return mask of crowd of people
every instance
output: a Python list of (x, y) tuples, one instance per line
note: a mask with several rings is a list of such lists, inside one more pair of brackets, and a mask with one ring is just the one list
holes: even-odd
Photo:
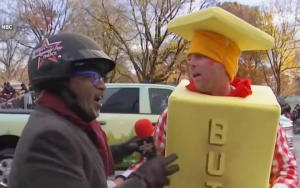
[(285, 102), (281, 102), (284, 100), (280, 100), (277, 102), (279, 102), (281, 109), (281, 114), (288, 118), (288, 119), (292, 120), (293, 123), (294, 133), (298, 133), (300, 130), (300, 105), (298, 104), (297, 103), (293, 110), (292, 109), (290, 105), (284, 101)]
[[(4, 82), (3, 86), (1, 87), (0, 88), (0, 108), (3, 109), (17, 109), (21, 108), (24, 109), (24, 95), (29, 93), (30, 89), (30, 85), (29, 88), (23, 82), (20, 86), (20, 89), (17, 89), (12, 86), (11, 86), (10, 82)], [(29, 103), (31, 102), (32, 103), (30, 100)], [(28, 98), (27, 101), (28, 103)]]

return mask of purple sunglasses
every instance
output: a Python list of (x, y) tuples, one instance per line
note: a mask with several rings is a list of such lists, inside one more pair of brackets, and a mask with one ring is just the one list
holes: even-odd
[(96, 73), (92, 71), (78, 71), (80, 72), (76, 72), (71, 76), (89, 76), (90, 78), (91, 83), (96, 87), (100, 82), (104, 82), (104, 77), (103, 77), (97, 73)]

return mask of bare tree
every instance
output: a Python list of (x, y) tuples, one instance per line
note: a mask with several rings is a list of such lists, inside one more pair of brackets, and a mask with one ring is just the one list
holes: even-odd
[(205, 0), (198, 4), (193, 4), (193, 0), (177, 0), (155, 1), (146, 0), (142, 1), (134, 0), (129, 0), (119, 1), (119, 3), (113, 3), (103, 0), (101, 3), (101, 15), (96, 15), (91, 12), (90, 8), (86, 8), (87, 12), (100, 23), (104, 25), (108, 30), (112, 31), (118, 42), (117, 47), (123, 51), (128, 57), (128, 61), (132, 66), (135, 71), (139, 81), (150, 82), (152, 83), (163, 82), (169, 78), (175, 71), (171, 71), (178, 61), (179, 56), (183, 53), (187, 43), (183, 39), (168, 32), (166, 27), (168, 22), (173, 19), (181, 13), (191, 12), (196, 5), (198, 9), (204, 8), (216, 2), (212, 0)]
[(275, 47), (271, 50), (264, 53), (267, 57), (268, 67), (271, 67), (274, 87), (274, 92), (279, 95), (282, 91), (282, 76), (290, 75), (294, 71), (300, 67), (300, 63), (295, 61), (295, 49), (298, 48), (298, 42), (295, 37), (300, 28), (296, 25), (297, 17), (299, 10), (299, 0), (273, 0), (268, 7), (264, 7), (263, 11), (264, 21), (264, 30), (275, 38)]
[(16, 17), (20, 22), (20, 26), (18, 26), (22, 28), (23, 35), (29, 38), (28, 42), (24, 43), (22, 41), (18, 41), (25, 46), (31, 48), (35, 46), (37, 42), (42, 41), (46, 37), (54, 34), (64, 30), (67, 25), (73, 20), (72, 13), (75, 8), (71, 4), (69, 0), (19, 0), (16, 7), (11, 7), (12, 11), (12, 16)]
[(0, 70), (1, 74), (0, 79), (5, 80), (12, 80), (10, 79), (22, 80), (24, 74), (23, 74), (27, 67), (26, 65), (26, 61), (28, 56), (28, 50), (21, 45), (17, 40), (23, 36), (20, 36), (20, 32), (17, 27), (13, 29), (15, 30), (2, 30), (0, 34)]
[[(104, 52), (117, 63), (116, 67), (106, 78), (106, 82), (112, 83), (113, 82), (122, 82), (126, 83), (130, 82), (134, 82), (133, 75), (129, 69), (128, 65), (126, 62), (128, 59), (126, 55), (118, 46), (120, 46), (119, 42), (114, 34), (112, 30), (108, 30), (106, 26), (87, 14), (84, 7), (86, 3), (90, 3), (94, 6), (91, 6), (88, 10), (96, 16), (101, 16), (101, 7), (99, 3), (95, 5), (93, 0), (89, 0), (91, 1), (86, 1), (82, 4), (76, 4), (79, 8), (73, 16), (76, 17), (76, 22), (73, 22), (68, 25), (68, 29), (88, 36), (93, 39), (101, 45)], [(114, 12), (111, 12), (112, 17), (113, 16)], [(118, 23), (121, 24), (123, 23)]]
[(218, 3), (217, 6), (231, 13), (245, 21), (250, 24), (256, 27), (260, 27), (261, 20), (261, 16), (260, 7), (256, 6), (251, 6), (242, 4), (235, 2), (221, 2), (223, 3)]

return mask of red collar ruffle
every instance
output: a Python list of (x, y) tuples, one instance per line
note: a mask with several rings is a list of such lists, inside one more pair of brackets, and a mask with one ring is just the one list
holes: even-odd
[[(231, 91), (229, 95), (227, 96), (235, 97), (239, 97), (244, 98), (252, 94), (251, 86), (252, 82), (250, 79), (242, 79), (235, 77), (233, 81), (231, 83), (231, 87), (232, 85), (235, 89)], [(192, 92), (198, 92), (195, 86), (193, 79), (189, 79), (190, 83), (186, 86), (186, 89)]]

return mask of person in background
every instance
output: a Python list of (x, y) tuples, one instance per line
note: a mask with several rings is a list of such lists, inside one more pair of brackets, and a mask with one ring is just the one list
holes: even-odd
[(23, 82), (21, 85), (21, 93), (24, 94), (28, 93), (28, 90), (25, 84)]
[(291, 117), (293, 119), (290, 119), (294, 122), (297, 118), (298, 120), (298, 114), (297, 110), (294, 109), (292, 112)]
[[(6, 101), (6, 100), (3, 95), (3, 87), (0, 87), (0, 104), (5, 101)], [(0, 107), (1, 109), (1, 104)]]
[(33, 103), (28, 106), (29, 109), (33, 109), (35, 105), (35, 101), (38, 95), (38, 93), (33, 91), (31, 84), (29, 82), (28, 87), (28, 92), (29, 92), (31, 96), (31, 101)]
[(300, 117), (300, 108), (299, 104), (297, 104), (294, 109), (295, 110), (297, 111), (298, 117)]
[(24, 83), (22, 83), (21, 86), (21, 91), (20, 91), (22, 94), (22, 98), (20, 104), (21, 102), (20, 106), (21, 104), (22, 108), (27, 109), (32, 109), (34, 108), (33, 104), (34, 105), (32, 93), (29, 93), (29, 91)]
[(29, 82), (28, 87), (29, 92), (30, 91), (33, 91), (31, 84)]
[(9, 82), (6, 82), (6, 84), (3, 91), (3, 95), (6, 99), (10, 99), (14, 97), (15, 97), (16, 92), (14, 88), (11, 86)]
[(4, 98), (4, 96), (3, 92), (7, 84), (7, 82), (4, 82), (1, 93), (1, 97)]
[(292, 119), (291, 116), (291, 109), (290, 105), (286, 103), (287, 104), (281, 105), (280, 104), (281, 110), (281, 114), (290, 119)]
[[(103, 78), (115, 68), (115, 63), (106, 55), (95, 41), (83, 35), (75, 33), (61, 33), (50, 36), (36, 46), (29, 59), (28, 66), (29, 79), (33, 89), (39, 93), (36, 103), (35, 110), (31, 113), (28, 121), (24, 128), (15, 151), (14, 159), (9, 178), (8, 188), (108, 188), (107, 178), (114, 174), (114, 165), (137, 149), (137, 145), (134, 139), (117, 146), (110, 147), (106, 136), (97, 119), (100, 114), (101, 106), (100, 102), (106, 89)], [(166, 158), (158, 155), (145, 163), (122, 184), (115, 188), (158, 188), (169, 184), (168, 176), (176, 173), (179, 169), (177, 165), (169, 165), (178, 158), (173, 154)], [(108, 187), (115, 187), (114, 183)]]

